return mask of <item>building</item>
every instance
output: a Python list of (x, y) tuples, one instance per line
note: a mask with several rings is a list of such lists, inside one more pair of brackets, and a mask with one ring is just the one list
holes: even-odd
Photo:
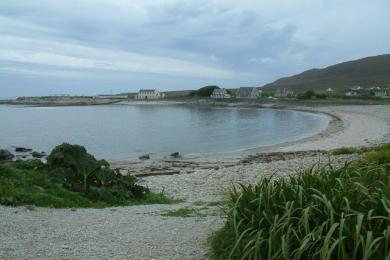
[(277, 97), (291, 97), (295, 96), (295, 93), (293, 91), (286, 88), (278, 88), (275, 93), (274, 96)]
[(351, 90), (354, 91), (357, 91), (362, 90), (362, 87), (357, 85), (358, 86), (353, 86), (349, 89)]
[(385, 90), (377, 90), (379, 91), (375, 91), (374, 95), (376, 96), (374, 97), (387, 97), (390, 93)]
[(258, 88), (254, 87), (240, 87), (238, 94), (238, 98), (250, 99), (254, 99), (260, 97), (261, 97), (262, 92), (263, 91)]
[(222, 99), (231, 98), (231, 96), (232, 95), (228, 94), (227, 90), (223, 88), (221, 89), (219, 89), (215, 88), (213, 92), (210, 96), (210, 98), (218, 99)]
[(161, 93), (155, 89), (140, 89), (138, 93), (135, 97), (135, 99), (140, 100), (149, 100), (149, 99), (153, 100), (157, 99), (161, 99), (165, 97), (165, 94), (163, 93)]
[(358, 96), (358, 93), (355, 91), (347, 91), (345, 94), (345, 96), (349, 97)]
[(336, 91), (332, 88), (328, 88), (326, 91), (326, 94), (329, 96), (333, 96), (335, 92)]

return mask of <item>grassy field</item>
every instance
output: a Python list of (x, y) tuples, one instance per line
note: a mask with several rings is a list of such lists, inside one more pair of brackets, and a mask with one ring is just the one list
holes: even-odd
[(319, 169), (312, 168), (300, 172), (294, 176), (273, 180), (265, 178), (255, 186), (242, 186), (232, 191), (229, 197), (229, 204), (226, 210), (227, 221), (224, 227), (211, 238), (214, 259), (390, 259), (390, 145), (386, 145), (364, 154), (362, 159), (346, 165), (340, 169), (335, 169), (330, 166)]

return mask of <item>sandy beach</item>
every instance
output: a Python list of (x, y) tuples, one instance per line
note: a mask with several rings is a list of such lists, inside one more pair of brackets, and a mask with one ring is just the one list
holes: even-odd
[[(327, 113), (334, 116), (334, 120), (326, 131), (311, 137), (295, 142), (254, 150), (253, 152), (269, 153), (280, 152), (287, 153), (264, 156), (260, 155), (243, 158), (236, 158), (221, 157), (174, 160), (163, 165), (176, 170), (174, 175), (158, 175), (141, 177), (140, 182), (155, 192), (163, 192), (171, 197), (184, 200), (184, 202), (172, 205), (153, 205), (97, 209), (52, 209), (19, 207), (15, 208), (0, 206), (0, 259), (92, 259), (96, 258), (133, 259), (206, 259), (208, 251), (207, 238), (224, 223), (219, 216), (220, 208), (217, 202), (223, 201), (227, 193), (236, 183), (254, 184), (261, 178), (265, 176), (281, 177), (293, 174), (298, 170), (320, 164), (325, 165), (330, 163), (335, 167), (340, 167), (348, 161), (358, 158), (355, 154), (334, 156), (317, 150), (330, 150), (341, 147), (364, 146), (390, 142), (390, 106), (322, 106), (320, 107), (293, 107), (295, 109)], [(161, 167), (164, 162), (156, 162), (156, 165), (148, 165), (119, 163), (115, 165), (126, 171), (140, 172)], [(194, 215), (190, 217), (171, 217), (163, 216), (165, 212), (185, 208), (193, 209)]]

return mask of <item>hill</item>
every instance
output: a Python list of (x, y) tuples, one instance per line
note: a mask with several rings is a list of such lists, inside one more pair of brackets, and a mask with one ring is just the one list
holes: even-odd
[(312, 69), (296, 75), (279, 79), (269, 84), (264, 85), (263, 90), (273, 91), (280, 87), (284, 88), (288, 88), (297, 92), (301, 92), (310, 89), (318, 91), (323, 91), (328, 88), (332, 88), (336, 90), (342, 90), (354, 86), (358, 86), (365, 87), (390, 85), (390, 54), (383, 55), (375, 56), (341, 63), (327, 67), (323, 69)]

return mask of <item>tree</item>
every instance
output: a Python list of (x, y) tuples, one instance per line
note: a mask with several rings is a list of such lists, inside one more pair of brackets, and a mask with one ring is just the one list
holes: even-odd
[(214, 85), (208, 85), (210, 86), (206, 86), (199, 89), (196, 93), (198, 96), (208, 97), (213, 93), (214, 89), (219, 89), (219, 87)]

